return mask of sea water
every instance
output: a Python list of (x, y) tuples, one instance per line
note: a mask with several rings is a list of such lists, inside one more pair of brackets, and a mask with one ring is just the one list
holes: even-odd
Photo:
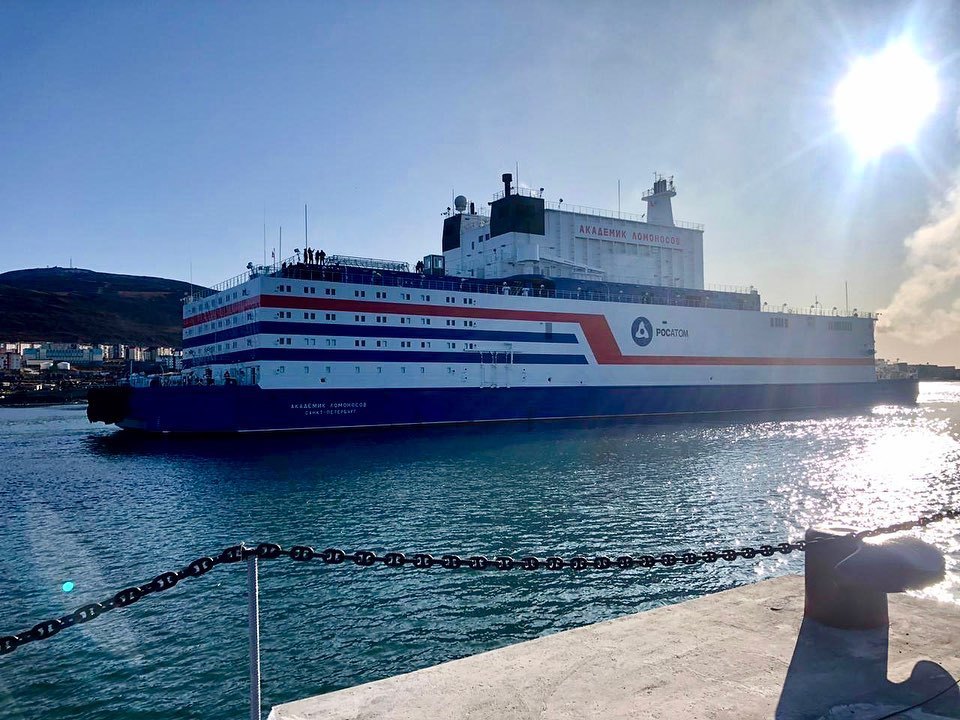
[[(678, 422), (543, 423), (369, 432), (251, 436), (204, 439), (141, 438), (87, 422), (83, 406), (0, 410), (0, 636), (19, 632), (236, 543), (272, 542), (360, 550), (525, 556), (655, 554), (800, 540), (808, 525), (827, 523), (868, 528), (960, 503), (960, 384), (923, 383), (919, 405), (839, 414), (814, 413)], [(402, 673), (482, 651), (788, 573), (802, 573), (802, 554), (794, 554), (686, 567), (574, 572), (364, 568), (276, 560), (260, 562), (263, 697), (265, 707)], [(246, 576), (244, 564), (218, 566), (206, 575), (0, 657), (0, 714), (5, 718), (231, 718), (246, 717), (248, 696)], [(948, 579), (923, 594), (959, 602), (960, 521), (945, 521), (917, 533), (947, 554)]]

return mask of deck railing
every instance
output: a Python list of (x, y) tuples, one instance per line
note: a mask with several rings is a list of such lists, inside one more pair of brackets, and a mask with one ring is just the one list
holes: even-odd
[[(499, 285), (492, 282), (478, 282), (469, 278), (436, 277), (428, 275), (397, 275), (393, 267), (406, 265), (402, 262), (347, 258), (352, 261), (382, 264), (383, 272), (354, 272), (358, 268), (370, 269), (371, 265), (316, 265), (301, 263), (291, 256), (286, 262), (265, 266), (253, 266), (248, 272), (218, 284), (215, 288), (229, 289), (260, 275), (293, 279), (347, 283), (481, 294), (496, 294), (557, 299), (571, 299), (592, 301), (725, 309), (757, 310), (774, 313), (812, 316), (851, 317), (878, 319), (878, 313), (862, 312), (855, 308), (848, 315), (836, 307), (829, 309), (817, 304), (804, 308), (784, 305), (756, 304), (759, 298), (753, 286), (709, 285), (706, 290), (691, 290), (697, 295), (686, 294), (690, 289), (661, 286), (652, 286), (650, 291), (631, 293), (618, 288), (607, 288), (602, 290), (572, 291), (551, 289), (545, 285), (528, 287), (516, 281), (504, 281)], [(211, 295), (215, 290), (206, 290), (205, 294), (186, 298), (185, 302)], [(339, 256), (330, 256), (328, 263)]]

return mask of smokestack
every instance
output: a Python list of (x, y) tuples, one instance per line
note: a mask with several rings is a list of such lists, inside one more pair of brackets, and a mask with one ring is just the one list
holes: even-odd
[(502, 176), (502, 181), (504, 184), (504, 197), (511, 195), (511, 184), (513, 177), (511, 173), (504, 173)]

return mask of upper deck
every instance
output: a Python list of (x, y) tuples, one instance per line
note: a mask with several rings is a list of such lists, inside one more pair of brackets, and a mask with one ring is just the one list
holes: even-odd
[(226, 293), (255, 277), (269, 277), (301, 280), (415, 288), (481, 294), (489, 294), (568, 299), (574, 300), (696, 307), (741, 310), (761, 310), (759, 292), (751, 288), (741, 292), (681, 288), (547, 277), (540, 275), (516, 275), (504, 278), (482, 279), (426, 274), (395, 269), (407, 265), (398, 262), (349, 258), (350, 264), (344, 264), (338, 256), (331, 256), (323, 266), (293, 261), (275, 266), (255, 268), (242, 275), (224, 282), (207, 291), (198, 292), (184, 300), (188, 303)]

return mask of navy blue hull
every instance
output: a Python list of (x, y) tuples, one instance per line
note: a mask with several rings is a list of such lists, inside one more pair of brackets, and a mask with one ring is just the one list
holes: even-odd
[(854, 407), (888, 403), (913, 403), (919, 387), (915, 380), (860, 383), (712, 386), (506, 388), (265, 390), (248, 386), (110, 388), (90, 392), (88, 412), (89, 420), (114, 423), (124, 428), (152, 432), (195, 433), (319, 429), (574, 418), (590, 418)]

